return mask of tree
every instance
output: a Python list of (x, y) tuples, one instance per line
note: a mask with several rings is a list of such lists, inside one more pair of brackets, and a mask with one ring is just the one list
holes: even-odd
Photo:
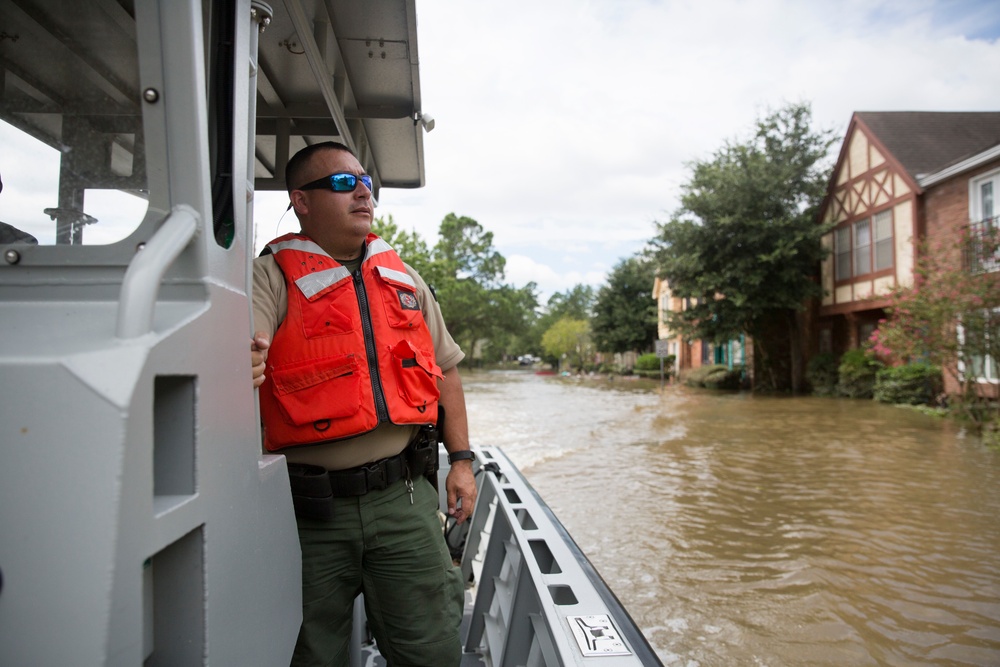
[(720, 343), (744, 333), (752, 336), (757, 357), (773, 388), (799, 390), (804, 374), (800, 347), (799, 314), (808, 300), (822, 294), (815, 277), (824, 252), (819, 241), (828, 228), (816, 223), (816, 214), (825, 192), (829, 170), (824, 161), (834, 140), (830, 131), (816, 132), (810, 128), (811, 112), (807, 103), (788, 106), (757, 121), (755, 134), (744, 143), (727, 143), (708, 161), (694, 163), (691, 180), (682, 187), (681, 207), (667, 223), (659, 224), (655, 243), (660, 273), (667, 279), (675, 296), (693, 298), (692, 308), (670, 315), (668, 324), (687, 338), (704, 338)]
[(390, 214), (387, 221), (385, 218), (375, 218), (372, 227), (372, 231), (392, 246), (404, 261), (411, 266), (427, 281), (431, 269), (432, 260), (430, 250), (426, 242), (414, 231), (408, 232), (400, 229)]
[[(564, 293), (554, 293), (548, 300), (543, 312), (537, 315), (527, 333), (520, 339), (522, 343), (522, 352), (528, 352), (539, 355), (545, 355), (542, 337), (557, 321), (565, 317), (578, 320), (590, 320), (594, 297), (594, 290), (590, 285), (578, 284)], [(558, 358), (546, 355), (547, 361), (554, 364), (558, 364)]]
[(648, 257), (638, 255), (618, 262), (609, 275), (607, 284), (599, 289), (594, 305), (591, 325), (594, 341), (598, 349), (604, 352), (622, 353), (632, 351), (643, 352), (651, 350), (657, 335), (657, 307), (651, 296), (656, 266)]
[(443, 220), (439, 229), (439, 240), (435, 246), (428, 281), (434, 285), (444, 318), (453, 337), (471, 355), (479, 341), (488, 341), (505, 328), (496, 319), (497, 295), (492, 292), (501, 287), (504, 276), (505, 259), (492, 246), (493, 235), (473, 219), (449, 213)]
[(571, 368), (583, 369), (584, 360), (592, 357), (592, 346), (590, 340), (589, 323), (585, 320), (580, 320), (564, 317), (553, 324), (544, 334), (542, 338), (542, 345), (547, 355), (558, 360), (566, 359)]
[(986, 374), (985, 362), (992, 361), (992, 377), (997, 377), (1000, 354), (1000, 274), (984, 272), (983, 258), (995, 265), (1000, 239), (995, 229), (973, 238), (965, 231), (931, 248), (926, 242), (921, 244), (916, 263), (913, 285), (895, 289), (890, 296), (891, 304), (887, 309), (889, 317), (880, 323), (870, 342), (872, 352), (885, 360), (906, 363), (924, 361), (938, 366), (953, 379), (962, 392), (956, 397), (956, 408), (980, 428), (987, 424), (1000, 425), (1000, 404), (979, 392), (978, 377)]
[(579, 284), (564, 293), (554, 293), (547, 302), (547, 315), (557, 320), (563, 317), (568, 317), (576, 319), (590, 319), (595, 296), (593, 287), (589, 285)]

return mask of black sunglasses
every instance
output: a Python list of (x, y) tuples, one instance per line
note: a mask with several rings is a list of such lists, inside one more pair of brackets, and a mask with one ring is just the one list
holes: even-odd
[(303, 185), (295, 189), (301, 190), (322, 189), (328, 188), (335, 192), (351, 192), (355, 190), (359, 180), (372, 192), (373, 184), (371, 176), (366, 174), (361, 175), (357, 175), (350, 173), (334, 173)]

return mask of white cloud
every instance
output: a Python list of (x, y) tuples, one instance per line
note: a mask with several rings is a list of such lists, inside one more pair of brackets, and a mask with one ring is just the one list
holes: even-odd
[[(790, 102), (811, 101), (816, 127), (843, 132), (854, 110), (1000, 110), (1000, 56), (995, 5), (979, 2), (848, 1), (832, 11), (828, 4), (777, 0), (729, 0), (724, 2), (551, 0), (517, 12), (497, 3), (422, 3), (417, 7), (423, 107), (438, 120), (435, 132), (425, 136), (427, 187), (406, 193), (384, 192), (382, 213), (392, 213), (398, 223), (434, 238), (438, 222), (449, 212), (472, 217), (495, 235), (495, 244), (511, 266), (515, 254), (553, 270), (523, 269), (550, 292), (568, 288), (563, 256), (573, 255), (577, 266), (610, 266), (641, 247), (654, 234), (654, 220), (665, 221), (677, 206), (690, 161), (708, 158), (728, 140), (746, 138), (759, 115)], [(990, 41), (965, 38), (985, 24), (994, 26)], [(523, 273), (508, 270), (509, 281)]]

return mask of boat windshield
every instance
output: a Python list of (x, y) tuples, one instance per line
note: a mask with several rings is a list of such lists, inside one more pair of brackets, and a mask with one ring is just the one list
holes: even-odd
[(135, 20), (119, 3), (45, 2), (37, 2), (30, 13), (11, 3), (0, 4), (0, 59), (3, 69), (0, 85), (0, 180), (0, 243), (36, 243), (42, 245), (106, 245), (125, 239), (140, 225), (146, 212), (148, 196)]

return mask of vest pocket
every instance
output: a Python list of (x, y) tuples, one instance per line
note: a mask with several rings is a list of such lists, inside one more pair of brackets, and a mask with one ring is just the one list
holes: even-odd
[(348, 313), (357, 312), (357, 302), (354, 290), (341, 288), (327, 294), (323, 297), (311, 302), (307, 301), (302, 304), (302, 319), (304, 334), (307, 339), (353, 332), (355, 325)]
[[(415, 286), (394, 278), (387, 273), (376, 273), (380, 279), (380, 292), (388, 322), (392, 327), (401, 328), (414, 328), (423, 322), (423, 316), (416, 292)], [(408, 275), (404, 274), (408, 280)]]
[(286, 420), (297, 426), (309, 425), (319, 421), (349, 417), (358, 412), (361, 404), (360, 387), (360, 376), (357, 362), (353, 354), (343, 354), (316, 360), (301, 361), (274, 368), (270, 374), (277, 402)]
[(440, 395), (436, 380), (443, 377), (440, 367), (434, 362), (432, 354), (413, 348), (408, 341), (402, 340), (392, 348), (393, 367), (397, 381), (398, 393), (407, 405), (418, 408), (423, 407), (432, 402), (436, 402)]

